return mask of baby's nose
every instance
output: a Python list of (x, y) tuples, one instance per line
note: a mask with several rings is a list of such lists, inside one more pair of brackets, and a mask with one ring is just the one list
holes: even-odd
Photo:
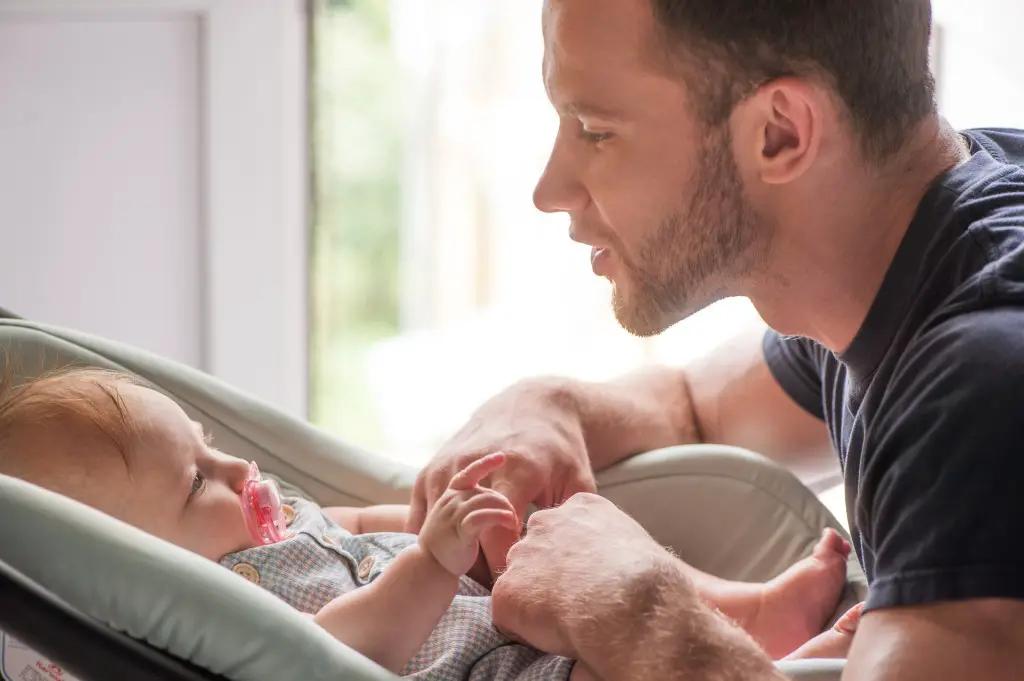
[(248, 475), (249, 463), (242, 459), (231, 457), (225, 463), (225, 471), (226, 477), (229, 483), (234, 490), (239, 494), (243, 490), (245, 481)]

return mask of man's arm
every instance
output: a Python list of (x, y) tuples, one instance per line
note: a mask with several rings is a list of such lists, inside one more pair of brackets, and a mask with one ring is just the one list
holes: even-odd
[(1018, 540), (1024, 527), (1024, 457), (1020, 456), (1024, 433), (1022, 378), (1024, 374), (1024, 308), (990, 308), (947, 318), (921, 334), (907, 350), (865, 436), (865, 453), (856, 465), (859, 486), (856, 519), (874, 569), (865, 611), (851, 650), (846, 678), (853, 681), (896, 681), (1022, 678), (1024, 674), (1024, 547)]
[(586, 614), (573, 626), (571, 638), (576, 655), (596, 677), (602, 681), (646, 681), (651, 678), (672, 681), (782, 681), (786, 678), (746, 632), (710, 608), (697, 594), (678, 564), (667, 563), (659, 569), (650, 570), (632, 584), (617, 610), (586, 622)]
[(497, 627), (541, 650), (579, 660), (594, 677), (606, 681), (676, 680), (725, 681), (779, 681), (783, 678), (769, 658), (747, 634), (715, 612), (700, 597), (679, 560), (652, 539), (638, 523), (601, 496), (578, 493), (558, 508), (540, 511), (531, 516), (525, 537), (508, 552), (508, 568), (497, 579), (492, 596), (492, 613)]
[(647, 369), (604, 384), (566, 381), (560, 386), (582, 420), (584, 436), (593, 467), (598, 471), (634, 454), (679, 444), (713, 443), (748, 448), (798, 471), (835, 459), (825, 423), (798, 405), (782, 388), (769, 370), (763, 348), (764, 329), (755, 329), (718, 348), (708, 356), (685, 367)]
[[(484, 403), (417, 476), (412, 495), (407, 531), (418, 532), (430, 508), (459, 469), (470, 461), (498, 450), (508, 455), (508, 463), (489, 483), (509, 498), (521, 519), (530, 503), (542, 508), (558, 505), (576, 493), (596, 491), (594, 472), (636, 454), (674, 445), (712, 443), (748, 448), (773, 458), (805, 478), (836, 466), (825, 424), (791, 399), (774, 377), (765, 358), (763, 331), (755, 329), (684, 369), (657, 368), (645, 370), (606, 384), (559, 378), (539, 378), (522, 381)], [(483, 549), (493, 573), (503, 569), (507, 551), (518, 538), (517, 533), (497, 531), (484, 535)]]
[(1024, 601), (985, 599), (881, 610), (865, 614), (856, 634), (843, 677), (844, 681), (960, 681), (966, 679), (984, 679), (988, 681), (1008, 681), (1021, 678), (1024, 667)]

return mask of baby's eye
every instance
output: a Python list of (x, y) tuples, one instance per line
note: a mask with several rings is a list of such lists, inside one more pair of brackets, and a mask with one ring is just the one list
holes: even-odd
[(191, 490), (189, 496), (190, 498), (195, 495), (202, 490), (205, 485), (205, 478), (201, 472), (197, 471), (194, 477), (192, 484)]

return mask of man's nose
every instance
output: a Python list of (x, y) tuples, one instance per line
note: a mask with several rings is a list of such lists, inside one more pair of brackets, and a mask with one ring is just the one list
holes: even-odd
[(589, 196), (585, 187), (578, 177), (571, 155), (564, 145), (557, 140), (548, 162), (534, 190), (533, 201), (538, 210), (547, 213), (573, 213), (587, 206)]

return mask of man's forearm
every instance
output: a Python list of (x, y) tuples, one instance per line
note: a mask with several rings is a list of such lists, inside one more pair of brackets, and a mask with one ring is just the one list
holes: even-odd
[(569, 379), (548, 379), (557, 403), (570, 411), (580, 420), (592, 467), (598, 471), (636, 454), (669, 446), (702, 443), (701, 430), (694, 413), (684, 373), (680, 370), (658, 367), (628, 374), (612, 381), (603, 383), (577, 381)]
[(718, 681), (782, 681), (786, 678), (747, 634), (710, 609), (696, 594), (679, 566), (667, 563), (650, 571), (622, 594), (622, 616), (606, 617), (599, 621), (578, 620), (574, 628), (573, 644), (582, 662), (602, 681), (639, 681), (648, 679)]

